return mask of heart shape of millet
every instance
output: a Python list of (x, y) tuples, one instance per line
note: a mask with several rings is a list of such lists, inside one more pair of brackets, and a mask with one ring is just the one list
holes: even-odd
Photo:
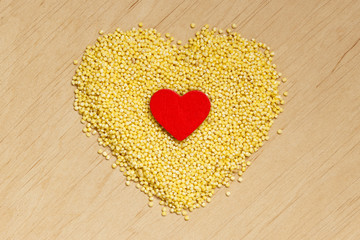
[(183, 96), (178, 95), (176, 92), (168, 89), (163, 89), (158, 91), (151, 97), (150, 106), (151, 111), (155, 119), (173, 136), (178, 140), (181, 141), (190, 135), (205, 119), (208, 115), (211, 105), (209, 100), (205, 94), (199, 91), (192, 91), (187, 93)]
[[(72, 82), (76, 86), (74, 108), (82, 117), (82, 121), (87, 123), (83, 131), (88, 135), (98, 132), (98, 144), (108, 148), (116, 159), (113, 164), (113, 168), (119, 168), (126, 178), (126, 186), (133, 180), (137, 187), (149, 197), (149, 206), (153, 205), (154, 196), (160, 199), (161, 203), (172, 212), (192, 211), (209, 203), (217, 187), (228, 186), (237, 173), (240, 177), (251, 163), (247, 158), (259, 149), (268, 138), (268, 133), (273, 121), (283, 109), (279, 106), (284, 102), (278, 94), (278, 89), (280, 73), (275, 70), (276, 65), (272, 63), (273, 52), (263, 43), (243, 38), (238, 33), (229, 31), (225, 34), (218, 34), (218, 29), (205, 26), (187, 44), (179, 46), (172, 45), (173, 38), (166, 34), (164, 39), (155, 29), (134, 29), (127, 31), (117, 30), (113, 33), (100, 36), (95, 44), (87, 47)], [(182, 96), (191, 91), (200, 91), (208, 97), (211, 103), (211, 110), (201, 125), (197, 122), (198, 127), (178, 136), (158, 117), (150, 103), (151, 98), (160, 89), (170, 89)], [(165, 129), (181, 139), (188, 135), (183, 141), (178, 141), (167, 133)], [(103, 153), (108, 159), (110, 154)]]

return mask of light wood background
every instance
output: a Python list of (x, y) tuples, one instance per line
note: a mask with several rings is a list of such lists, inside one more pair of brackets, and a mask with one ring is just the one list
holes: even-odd
[[(220, 1), (166, 1), (152, 0), (110, 1), (0, 0), (0, 239), (207, 239), (360, 239), (360, 23), (360, 1), (284, 0)], [(284, 113), (275, 121), (270, 140), (252, 158), (256, 160), (245, 174), (243, 183), (234, 182), (230, 188), (232, 195), (228, 199), (221, 188), (206, 208), (194, 211), (189, 222), (176, 215), (161, 217), (160, 206), (147, 207), (147, 197), (133, 186), (125, 187), (123, 174), (110, 168), (111, 163), (98, 156), (96, 137), (87, 138), (81, 131), (80, 117), (72, 108), (74, 88), (69, 84), (76, 68), (71, 61), (81, 58), (84, 48), (96, 40), (100, 28), (109, 33), (118, 28), (129, 29), (141, 21), (148, 27), (156, 27), (161, 33), (169, 32), (184, 41), (195, 33), (188, 25), (194, 21), (198, 26), (208, 23), (212, 26), (224, 28), (235, 22), (243, 36), (257, 39), (270, 45), (276, 54), (274, 60), (280, 71), (290, 80), (281, 86), (281, 91), (288, 91)], [(279, 127), (285, 130), (281, 136), (274, 134)]]

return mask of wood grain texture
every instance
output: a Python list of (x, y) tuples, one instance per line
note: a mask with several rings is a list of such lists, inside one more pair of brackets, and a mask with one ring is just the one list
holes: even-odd
[[(110, 1), (0, 0), (0, 235), (0, 239), (236, 239), (360, 239), (360, 16), (360, 1), (266, 0), (240, 1), (164, 1), (156, 0)], [(110, 168), (111, 163), (96, 155), (98, 147), (95, 137), (87, 138), (81, 131), (80, 117), (72, 108), (74, 88), (70, 84), (75, 68), (71, 60), (80, 58), (86, 45), (94, 42), (100, 29), (111, 33), (115, 28), (128, 29), (144, 21), (145, 27), (155, 27), (161, 32), (170, 32), (183, 41), (195, 33), (188, 25), (193, 21), (199, 26), (206, 23), (224, 28), (235, 22), (243, 36), (257, 39), (270, 45), (276, 54), (274, 60), (280, 71), (290, 80), (281, 86), (281, 91), (288, 91), (284, 113), (274, 122), (270, 140), (251, 158), (256, 160), (244, 176), (244, 182), (231, 184), (232, 197), (226, 198), (223, 189), (219, 190), (211, 203), (204, 209), (194, 211), (189, 222), (176, 215), (161, 217), (159, 205), (148, 209), (146, 197), (133, 186), (125, 187), (124, 176)], [(275, 133), (279, 127), (285, 130), (280, 137)]]

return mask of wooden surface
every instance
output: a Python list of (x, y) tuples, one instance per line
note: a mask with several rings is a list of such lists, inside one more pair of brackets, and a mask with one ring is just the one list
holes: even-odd
[[(115, 1), (50, 1), (0, 0), (0, 239), (254, 239), (360, 239), (360, 35), (360, 1), (281, 0), (229, 1)], [(147, 207), (147, 198), (133, 186), (125, 187), (124, 178), (118, 170), (112, 170), (109, 162), (98, 156), (96, 137), (87, 138), (81, 131), (80, 117), (72, 108), (74, 88), (70, 84), (75, 68), (71, 61), (80, 58), (86, 45), (94, 42), (100, 29), (110, 33), (117, 28), (128, 29), (136, 25), (141, 20), (146, 27), (156, 27), (161, 33), (170, 32), (184, 41), (196, 31), (189, 28), (191, 22), (225, 28), (235, 21), (238, 25), (237, 31), (247, 38), (255, 38), (270, 45), (276, 54), (274, 60), (280, 71), (290, 80), (280, 88), (289, 92), (284, 112), (274, 123), (270, 140), (251, 158), (256, 160), (244, 176), (243, 183), (233, 183), (230, 188), (232, 195), (227, 199), (222, 188), (207, 207), (193, 212), (188, 223), (176, 214), (161, 218), (159, 206)], [(279, 127), (285, 129), (281, 136), (274, 134)]]

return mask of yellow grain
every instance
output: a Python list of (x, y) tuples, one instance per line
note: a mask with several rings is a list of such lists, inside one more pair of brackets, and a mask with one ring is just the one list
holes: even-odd
[[(216, 187), (228, 186), (234, 179), (232, 172), (237, 171), (241, 177), (249, 165), (246, 160), (251, 154), (257, 151), (268, 138), (268, 133), (276, 117), (284, 110), (280, 106), (281, 100), (278, 91), (280, 73), (276, 71), (276, 65), (272, 63), (273, 53), (266, 44), (244, 38), (229, 28), (227, 32), (232, 34), (222, 35), (223, 29), (210, 29), (207, 24), (184, 46), (171, 45), (174, 38), (167, 34), (165, 39), (154, 29), (143, 29), (140, 23), (139, 27), (124, 32), (119, 30), (99, 37), (94, 45), (87, 48), (71, 82), (76, 86), (74, 108), (90, 126), (82, 130), (86, 133), (97, 130), (99, 145), (111, 149), (111, 155), (117, 159), (115, 164), (125, 174), (127, 187), (133, 181), (137, 182), (140, 191), (160, 199), (159, 204), (170, 208), (170, 212), (192, 211), (196, 208), (203, 207), (210, 201)], [(201, 90), (211, 99), (211, 112), (201, 126), (184, 141), (179, 142), (167, 134), (152, 116), (148, 106), (151, 96), (158, 90), (165, 88), (172, 89), (182, 95), (192, 90)], [(103, 151), (98, 153), (110, 158), (110, 154)], [(178, 44), (183, 44), (179, 39)]]

